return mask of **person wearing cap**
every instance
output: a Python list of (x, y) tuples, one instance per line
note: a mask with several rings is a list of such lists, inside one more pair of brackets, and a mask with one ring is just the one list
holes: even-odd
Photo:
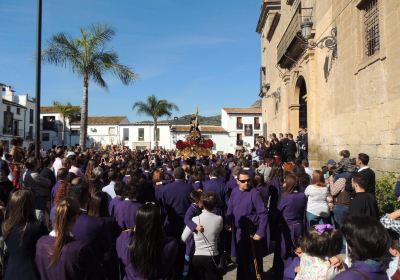
[(334, 222), (336, 228), (340, 228), (342, 225), (342, 221), (344, 217), (348, 214), (351, 200), (352, 189), (351, 184), (351, 176), (347, 169), (344, 170), (340, 173), (335, 175), (336, 171), (336, 163), (333, 159), (329, 159), (327, 163), (329, 174), (328, 182), (330, 193), (333, 199), (333, 210), (332, 208)]

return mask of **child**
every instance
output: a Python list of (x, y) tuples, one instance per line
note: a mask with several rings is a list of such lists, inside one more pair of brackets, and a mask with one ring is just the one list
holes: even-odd
[(390, 279), (396, 280), (400, 279), (399, 261), (400, 253), (399, 234), (397, 233), (392, 230), (388, 230), (388, 232), (391, 238), (391, 245), (389, 251), (391, 258), (387, 271), (386, 271), (389, 278)]
[[(186, 226), (193, 232), (203, 232), (204, 230), (203, 226), (199, 224), (193, 223), (192, 218), (201, 214), (202, 210), (201, 202), (200, 201), (202, 193), (198, 191), (191, 191), (189, 198), (192, 203), (188, 209), (185, 215), (184, 221)], [(193, 234), (185, 241), (186, 247), (183, 277), (187, 277), (189, 273), (189, 266), (190, 260), (194, 253), (194, 243)]]
[(124, 190), (125, 184), (124, 182), (119, 181), (115, 183), (114, 188), (116, 195), (109, 203), (109, 214), (111, 217), (115, 217), (115, 209), (116, 207), (123, 199), (122, 195)]
[(300, 262), (300, 258), (302, 254), (303, 253), (300, 245), (301, 241), (301, 239), (294, 239), (293, 242), (294, 252), (296, 256), (294, 256), (285, 261), (285, 266), (283, 280), (291, 280), (295, 279), (296, 275), (299, 270)]
[[(300, 260), (300, 268), (296, 276), (296, 280), (332, 279), (343, 270), (343, 265), (338, 265), (337, 262), (339, 259), (336, 255), (340, 254), (342, 247), (342, 235), (339, 230), (334, 230), (333, 226), (329, 224), (319, 224), (312, 228), (308, 232), (303, 238), (301, 242), (301, 246), (302, 252)], [(331, 257), (334, 264), (329, 261)]]

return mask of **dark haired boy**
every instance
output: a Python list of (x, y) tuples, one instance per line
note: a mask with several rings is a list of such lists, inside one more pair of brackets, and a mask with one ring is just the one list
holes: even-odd
[(377, 203), (374, 196), (366, 191), (367, 180), (363, 175), (359, 174), (354, 174), (352, 180), (352, 184), (356, 194), (351, 202), (350, 201), (349, 215), (360, 216), (365, 216), (363, 215), (374, 217), (372, 218), (378, 219), (378, 212)]

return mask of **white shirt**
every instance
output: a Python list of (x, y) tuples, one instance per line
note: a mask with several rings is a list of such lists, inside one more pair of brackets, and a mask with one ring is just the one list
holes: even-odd
[(56, 177), (57, 177), (57, 173), (59, 169), (63, 167), (61, 158), (57, 157), (54, 162), (53, 165), (53, 169)]
[(313, 185), (309, 185), (306, 189), (304, 193), (308, 198), (307, 207), (306, 211), (310, 213), (318, 216), (327, 217), (329, 214), (329, 210), (327, 201), (328, 189), (327, 187), (321, 187)]
[(360, 172), (361, 171), (369, 168), (369, 166), (366, 166), (359, 168), (360, 169), (356, 172)]
[(188, 237), (193, 233), (195, 244), (195, 251), (194, 255), (209, 256), (215, 256), (219, 255), (218, 248), (218, 241), (220, 233), (223, 227), (223, 222), (222, 217), (208, 211), (204, 209), (200, 215), (192, 218), (192, 221), (198, 225), (201, 224), (205, 228), (203, 233), (198, 232), (194, 233), (186, 226), (182, 234), (181, 239), (185, 242)]
[(311, 178), (312, 178), (313, 172), (313, 170), (311, 168), (307, 167), (305, 167), (305, 171), (310, 177)]
[(110, 184), (102, 188), (102, 191), (108, 194), (111, 198), (115, 198), (116, 197), (115, 188), (114, 190), (115, 182), (116, 181), (111, 181)]

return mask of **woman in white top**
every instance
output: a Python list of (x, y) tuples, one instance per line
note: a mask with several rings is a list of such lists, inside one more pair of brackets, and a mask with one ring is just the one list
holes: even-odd
[(215, 193), (203, 193), (200, 201), (204, 208), (201, 214), (192, 218), (193, 222), (204, 227), (204, 232), (192, 232), (187, 226), (184, 230), (181, 238), (184, 242), (192, 233), (194, 236), (195, 250), (190, 270), (193, 279), (203, 280), (222, 280), (222, 276), (218, 273), (217, 266), (219, 262), (218, 240), (223, 227), (223, 222), (222, 217), (211, 212), (217, 204), (217, 197)]
[(328, 194), (328, 189), (326, 186), (323, 174), (319, 169), (313, 172), (312, 180), (313, 184), (308, 186), (304, 192), (308, 199), (306, 211), (306, 216), (309, 226), (312, 226), (316, 224), (326, 224), (330, 223), (329, 216), (329, 209), (327, 200)]

